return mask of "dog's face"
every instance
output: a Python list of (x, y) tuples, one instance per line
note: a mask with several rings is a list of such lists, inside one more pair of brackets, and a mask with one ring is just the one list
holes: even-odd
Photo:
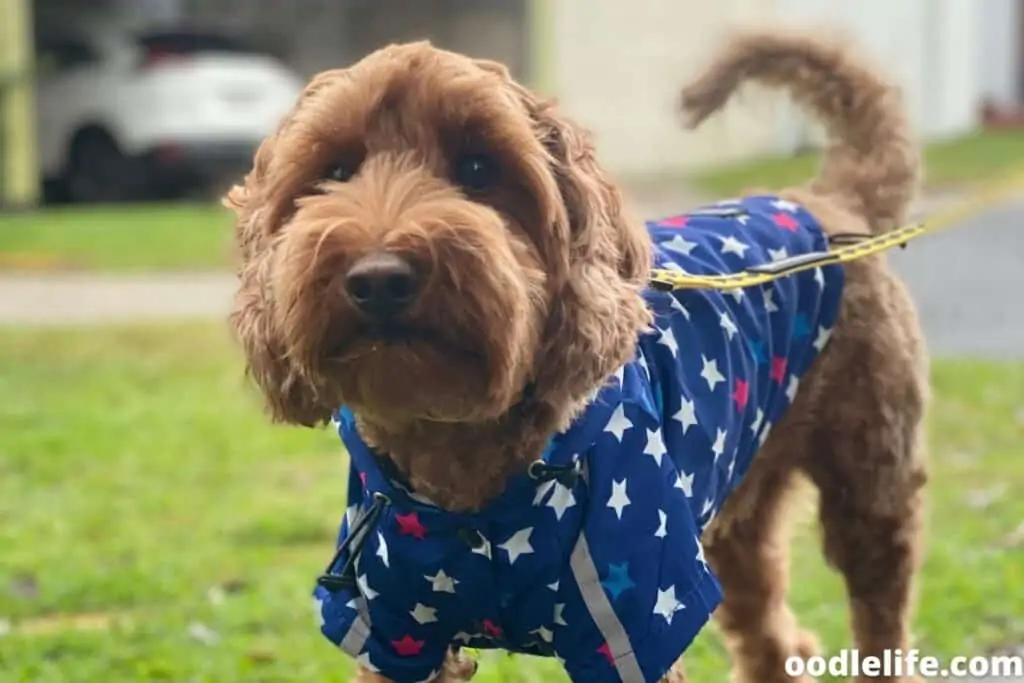
[(498, 418), (522, 398), (527, 386), (562, 403), (590, 390), (629, 356), (645, 315), (638, 293), (648, 269), (648, 248), (643, 228), (622, 219), (619, 195), (604, 178), (582, 133), (512, 80), (504, 67), (415, 43), (381, 49), (350, 68), (322, 73), (313, 80), (277, 133), (262, 145), (244, 184), (233, 189), (226, 202), (237, 211), (242, 268), (232, 323), (244, 346), (251, 371), (277, 419), (305, 424), (324, 421), (341, 403), (384, 425), (416, 421), (473, 422)]

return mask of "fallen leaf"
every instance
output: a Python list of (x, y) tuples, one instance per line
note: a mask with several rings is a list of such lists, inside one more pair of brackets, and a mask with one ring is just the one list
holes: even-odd
[(220, 642), (220, 637), (218, 633), (206, 625), (199, 622), (191, 622), (188, 627), (188, 633), (191, 638), (207, 646), (213, 646)]

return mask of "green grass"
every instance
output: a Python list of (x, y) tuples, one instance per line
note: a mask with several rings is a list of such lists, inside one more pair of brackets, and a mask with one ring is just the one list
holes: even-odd
[[(346, 681), (350, 662), (317, 634), (309, 594), (311, 583), (331, 553), (335, 526), (343, 511), (346, 469), (338, 441), (330, 433), (268, 426), (241, 377), (237, 355), (218, 327), (199, 326), (67, 331), (0, 330), (0, 556), (0, 616), (14, 623), (10, 634), (0, 638), (0, 679), (44, 683), (105, 683), (109, 681), (271, 682)], [(936, 404), (930, 427), (935, 475), (931, 487), (931, 538), (915, 631), (924, 653), (939, 656), (975, 653), (1024, 634), (1023, 551), (1002, 546), (1024, 518), (1024, 366), (944, 361), (935, 370)], [(793, 602), (804, 623), (818, 631), (832, 651), (848, 643), (840, 581), (823, 567), (809, 525), (797, 533)], [(553, 662), (498, 656), (483, 665), (479, 681), (564, 681)], [(714, 629), (706, 629), (686, 656), (691, 680), (725, 680), (726, 660)], [(207, 645), (189, 634), (199, 623), (220, 637)], [(220, 586), (227, 594), (222, 601), (209, 598)]]
[(221, 269), (230, 264), (232, 217), (227, 210), (216, 205), (190, 204), (144, 205), (117, 207), (75, 207), (47, 209), (36, 212), (0, 214), (0, 268), (57, 268), (131, 270), (174, 269)]
[[(926, 146), (924, 152), (925, 177), (926, 185), (932, 188), (955, 185), (978, 183), (1024, 169), (1024, 131), (982, 131), (956, 139)], [(815, 174), (820, 160), (820, 152), (813, 151), (805, 154), (785, 157), (768, 157), (708, 170), (694, 175), (692, 181), (695, 187), (714, 196), (729, 196), (753, 187), (775, 189), (803, 182)]]

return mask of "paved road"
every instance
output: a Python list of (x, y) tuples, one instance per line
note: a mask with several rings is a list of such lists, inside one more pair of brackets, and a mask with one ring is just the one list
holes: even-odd
[[(933, 353), (1024, 358), (1024, 194), (957, 227), (914, 241), (906, 250), (893, 253), (892, 262), (908, 282), (917, 301)], [(234, 278), (223, 274), (122, 275), (68, 274), (22, 275), (0, 274), (0, 323), (54, 325), (224, 316), (234, 285)], [(646, 213), (658, 213), (652, 205)]]
[(949, 353), (1024, 358), (1024, 196), (993, 208), (963, 224), (917, 240), (891, 257), (893, 264), (907, 281), (917, 302), (933, 353)]

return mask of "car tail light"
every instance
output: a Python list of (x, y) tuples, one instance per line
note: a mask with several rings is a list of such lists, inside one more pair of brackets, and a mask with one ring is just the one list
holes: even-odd
[(142, 58), (141, 68), (146, 69), (172, 62), (182, 61), (187, 55), (175, 52), (151, 49), (147, 49)]

